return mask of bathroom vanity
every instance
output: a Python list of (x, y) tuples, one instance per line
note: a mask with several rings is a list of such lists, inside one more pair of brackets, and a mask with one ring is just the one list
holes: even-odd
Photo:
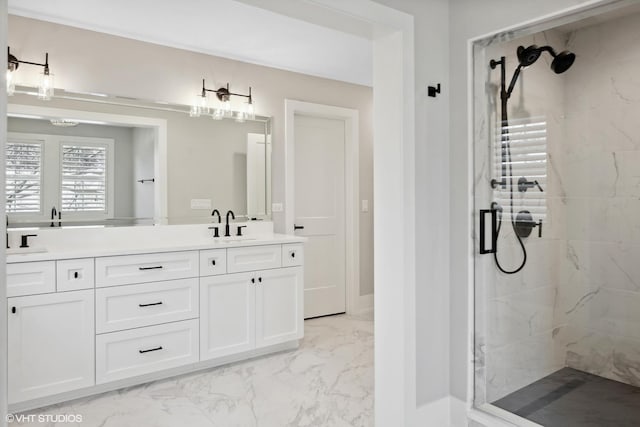
[(303, 336), (303, 276), (304, 254), (302, 238), (268, 233), (242, 237), (213, 239), (205, 225), (41, 230), (34, 243), (44, 245), (49, 251), (9, 255), (7, 269), (9, 403), (12, 411), (23, 410), (171, 376), (296, 347)]

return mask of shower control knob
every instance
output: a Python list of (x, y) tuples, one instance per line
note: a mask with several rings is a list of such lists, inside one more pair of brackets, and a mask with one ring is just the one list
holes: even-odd
[(542, 192), (544, 191), (537, 180), (532, 181), (528, 181), (528, 179), (524, 177), (520, 177), (518, 181), (518, 190), (521, 192), (526, 192), (527, 190), (531, 188), (536, 187)]

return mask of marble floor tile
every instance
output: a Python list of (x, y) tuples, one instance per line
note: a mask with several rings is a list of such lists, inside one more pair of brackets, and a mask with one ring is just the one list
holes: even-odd
[(82, 416), (82, 423), (46, 422), (13, 422), (10, 426), (43, 426), (52, 427), (78, 425), (89, 427), (149, 427), (180, 426), (199, 427), (222, 426), (226, 427), (341, 426), (373, 426), (373, 394), (374, 390), (373, 367), (373, 317), (353, 317), (341, 315), (307, 320), (305, 324), (305, 336), (298, 349), (129, 388), (27, 412), (30, 415), (45, 415), (76, 414)]

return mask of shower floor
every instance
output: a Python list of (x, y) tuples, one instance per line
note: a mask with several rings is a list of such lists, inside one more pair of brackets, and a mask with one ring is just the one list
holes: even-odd
[(546, 427), (636, 427), (640, 425), (640, 388), (621, 383), (569, 368), (564, 368), (493, 403), (496, 406)]

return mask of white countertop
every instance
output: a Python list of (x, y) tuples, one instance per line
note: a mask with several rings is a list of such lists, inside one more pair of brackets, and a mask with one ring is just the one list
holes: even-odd
[[(174, 239), (169, 239), (165, 242), (146, 242), (133, 239), (129, 241), (113, 242), (104, 245), (92, 243), (78, 245), (65, 248), (56, 248), (55, 250), (15, 254), (7, 254), (6, 263), (13, 263), (83, 258), (164, 252), (229, 248), (268, 245), (273, 244), (300, 243), (307, 240), (303, 237), (273, 233), (269, 234), (231, 238), (193, 237), (182, 240)], [(33, 250), (43, 250), (34, 245)]]

